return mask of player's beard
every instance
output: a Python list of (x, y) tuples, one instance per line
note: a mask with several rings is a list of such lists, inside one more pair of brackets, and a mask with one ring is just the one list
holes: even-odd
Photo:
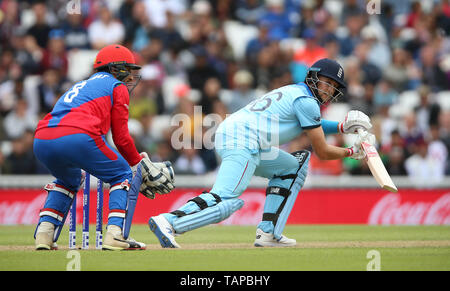
[(132, 75), (132, 80), (128, 81), (124, 81), (125, 85), (126, 84), (129, 94), (133, 93), (132, 92), (138, 84), (139, 83), (141, 79), (141, 75), (140, 75), (136, 73), (131, 73)]

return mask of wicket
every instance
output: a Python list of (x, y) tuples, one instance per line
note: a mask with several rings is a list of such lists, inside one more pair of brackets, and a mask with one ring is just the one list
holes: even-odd
[[(83, 208), (82, 231), (82, 249), (89, 249), (89, 210), (90, 202), (89, 204), (90, 194), (90, 174), (86, 173), (85, 181), (83, 189)], [(99, 179), (97, 179), (97, 187), (96, 220), (96, 249), (102, 249), (103, 233), (102, 235), (103, 223), (103, 182)], [(74, 197), (70, 210), (69, 231), (69, 249), (76, 249), (76, 197)]]

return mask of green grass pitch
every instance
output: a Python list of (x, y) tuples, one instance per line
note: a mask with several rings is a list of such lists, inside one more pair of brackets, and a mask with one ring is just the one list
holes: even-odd
[[(181, 271), (286, 271), (309, 270), (346, 270), (365, 271), (374, 257), (368, 256), (372, 250), (378, 252), (378, 265), (381, 270), (450, 270), (450, 226), (377, 226), (355, 225), (288, 225), (283, 234), (297, 240), (298, 246), (287, 248), (253, 248), (255, 226), (229, 226), (213, 225), (181, 235), (176, 239), (183, 249), (162, 249), (154, 236), (145, 225), (134, 225), (130, 236), (147, 244), (148, 248), (144, 251), (132, 251), (110, 252), (94, 250), (95, 244), (95, 226), (91, 224), (90, 243), (92, 250), (79, 250), (79, 270), (138, 270)], [(61, 235), (58, 251), (35, 251), (33, 238), (34, 226), (0, 226), (0, 270), (66, 270), (70, 264), (72, 257), (68, 256), (68, 232), (66, 226)], [(77, 245), (81, 246), (81, 226), (78, 226)]]

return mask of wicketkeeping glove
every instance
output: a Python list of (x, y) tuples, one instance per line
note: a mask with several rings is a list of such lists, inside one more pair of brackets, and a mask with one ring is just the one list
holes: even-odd
[(170, 192), (174, 189), (174, 172), (171, 163), (167, 161), (160, 163), (152, 163), (148, 158), (144, 158), (140, 161), (143, 178), (143, 180), (141, 185), (140, 192), (145, 196), (152, 199), (154, 198), (155, 193), (162, 194), (166, 194)]

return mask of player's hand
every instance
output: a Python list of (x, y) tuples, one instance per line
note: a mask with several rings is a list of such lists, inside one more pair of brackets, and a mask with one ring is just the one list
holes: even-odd
[(374, 135), (373, 134), (363, 130), (359, 130), (361, 131), (358, 131), (358, 135), (352, 147), (348, 148), (347, 147), (348, 155), (348, 156), (354, 159), (360, 160), (364, 158), (365, 158), (365, 153), (362, 149), (361, 145), (363, 142), (368, 143), (372, 145), (376, 145), (376, 139)]
[(364, 131), (368, 131), (372, 126), (370, 119), (367, 115), (360, 111), (356, 110), (352, 110), (347, 113), (347, 114), (343, 122), (339, 123), (338, 129), (339, 128), (340, 133), (350, 134), (348, 133), (354, 134), (358, 132), (358, 129), (364, 129)]
[(346, 149), (347, 151), (347, 157), (349, 157), (353, 159), (360, 160), (361, 160), (365, 158), (365, 154), (361, 147), (356, 145), (354, 145)]

